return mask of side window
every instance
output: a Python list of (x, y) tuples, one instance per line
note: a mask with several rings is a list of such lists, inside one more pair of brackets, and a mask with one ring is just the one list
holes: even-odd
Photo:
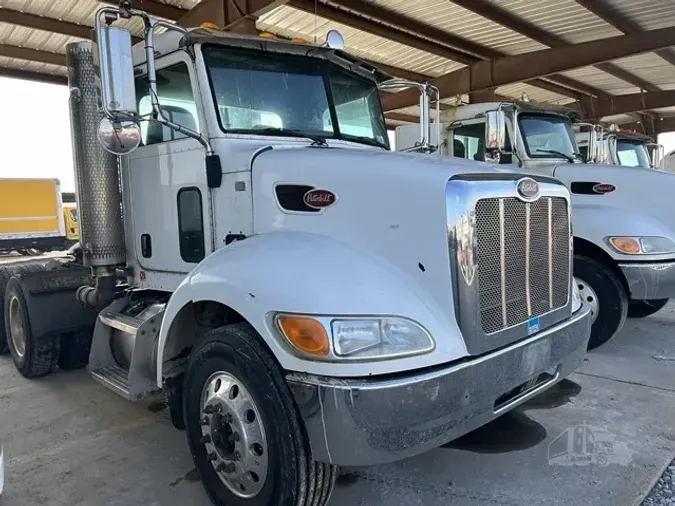
[(187, 187), (179, 190), (177, 196), (178, 229), (179, 237), (179, 245), (181, 258), (186, 262), (197, 263), (203, 259), (205, 254), (204, 241), (204, 235), (201, 192), (198, 188), (192, 187)]
[(485, 123), (476, 123), (478, 124), (464, 125), (453, 130), (453, 156), (471, 160), (484, 161), (484, 149), (485, 127)]
[[(195, 131), (199, 131), (196, 107), (187, 65), (183, 62), (157, 71), (157, 97), (164, 117), (173, 122)], [(185, 138), (184, 134), (153, 121), (142, 121), (140, 125), (141, 129), (141, 137), (143, 145), (148, 145)], [(139, 114), (146, 115), (152, 111), (148, 87), (147, 78), (143, 76), (136, 79), (136, 91)]]
[[(476, 124), (466, 125), (453, 129), (453, 156), (470, 160), (481, 161), (485, 161), (485, 147), (484, 143), (485, 137), (485, 124), (481, 122)], [(505, 152), (511, 151), (510, 135), (507, 130), (505, 142)]]

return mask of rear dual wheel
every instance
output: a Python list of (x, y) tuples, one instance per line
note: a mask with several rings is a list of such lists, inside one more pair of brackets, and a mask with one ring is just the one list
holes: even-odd
[(272, 356), (263, 346), (257, 333), (247, 324), (234, 324), (211, 331), (192, 353), (186, 373), (183, 396), (185, 424), (193, 458), (207, 492), (215, 504), (231, 506), (323, 506), (328, 502), (337, 477), (337, 468), (331, 465), (314, 462), (299, 414), (281, 371)]

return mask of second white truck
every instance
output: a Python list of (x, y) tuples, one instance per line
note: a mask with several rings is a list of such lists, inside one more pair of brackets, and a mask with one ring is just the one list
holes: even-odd
[[(675, 177), (671, 174), (639, 167), (584, 163), (584, 156), (580, 153), (573, 130), (572, 111), (566, 108), (523, 101), (506, 101), (463, 105), (442, 112), (440, 125), (431, 125), (426, 136), (437, 142), (437, 146), (424, 150), (434, 157), (451, 157), (487, 162), (543, 176), (552, 176), (564, 182), (571, 193), (573, 204), (572, 222), (574, 235), (574, 275), (583, 298), (591, 305), (593, 325), (589, 347), (596, 347), (607, 341), (622, 328), (627, 315), (638, 317), (650, 315), (662, 308), (675, 293), (675, 223), (672, 219), (675, 209), (672, 196), (675, 191)], [(400, 150), (413, 149), (420, 144), (420, 125), (407, 125), (396, 128), (396, 148)]]

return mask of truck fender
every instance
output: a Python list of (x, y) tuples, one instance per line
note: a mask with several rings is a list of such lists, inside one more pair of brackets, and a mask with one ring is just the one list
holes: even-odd
[(158, 340), (156, 369), (158, 386), (162, 387), (168, 361), (184, 350), (185, 346), (175, 346), (176, 334), (181, 334), (172, 323), (186, 314), (183, 310), (199, 302), (215, 302), (238, 314), (258, 332), (284, 369), (294, 371), (340, 376), (363, 375), (363, 363), (318, 362), (304, 359), (293, 353), (290, 347), (275, 329), (272, 316), (274, 312), (328, 315), (393, 315), (404, 316), (421, 324), (432, 336), (444, 335), (443, 343), (436, 342), (436, 348), (428, 354), (369, 363), (368, 373), (412, 369), (432, 365), (467, 355), (452, 309), (441, 307), (421, 290), (413, 277), (388, 263), (385, 259), (373, 256), (326, 236), (304, 232), (279, 231), (255, 235), (241, 241), (237, 241), (211, 254), (198, 265), (178, 287), (167, 304)]
[[(628, 209), (615, 205), (610, 205), (606, 203), (586, 202), (575, 201), (572, 210), (573, 235), (589, 242), (599, 247), (617, 262), (624, 261), (636, 261), (635, 256), (622, 254), (611, 248), (608, 244), (606, 238), (610, 236), (661, 236), (668, 237), (674, 240), (673, 231), (667, 225), (650, 215), (642, 213), (634, 207)], [(588, 197), (593, 200), (604, 197)]]

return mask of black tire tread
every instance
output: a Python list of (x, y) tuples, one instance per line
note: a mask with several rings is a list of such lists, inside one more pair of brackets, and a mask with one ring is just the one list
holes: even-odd
[[(588, 346), (589, 350), (596, 348), (604, 344), (617, 334), (623, 327), (626, 321), (628, 312), (628, 296), (627, 291), (623, 283), (611, 268), (595, 258), (578, 254), (574, 254), (575, 270), (575, 276), (578, 276), (577, 271), (577, 266), (579, 262), (583, 262), (592, 266), (593, 270), (603, 276), (605, 281), (609, 284), (609, 288), (618, 296), (620, 308), (619, 317), (614, 332), (608, 335), (600, 336), (592, 334)], [(598, 318), (603, 318), (602, 307), (601, 309)], [(599, 297), (601, 304), (603, 299)], [(595, 325), (599, 321), (596, 319)], [(588, 283), (587, 279), (583, 280)]]
[[(22, 375), (27, 378), (35, 378), (43, 376), (53, 371), (57, 368), (59, 355), (60, 341), (59, 336), (48, 334), (35, 339), (32, 334), (29, 315), (24, 314), (27, 321), (25, 321), (27, 346), (25, 361), (20, 368), (15, 359), (15, 364)], [(25, 314), (26, 311), (26, 305), (20, 278), (12, 276), (8, 284), (15, 280), (18, 287), (18, 294)], [(5, 322), (5, 330), (8, 323)], [(27, 270), (25, 272), (32, 272)]]
[(198, 355), (197, 351), (203, 349), (213, 343), (222, 343), (222, 332), (228, 332), (233, 334), (246, 344), (247, 348), (246, 352), (253, 354), (264, 364), (281, 397), (282, 403), (290, 409), (286, 410), (288, 416), (287, 420), (292, 430), (294, 449), (299, 467), (298, 486), (296, 492), (295, 506), (325, 506), (332, 494), (338, 473), (337, 466), (315, 462), (311, 457), (311, 452), (306, 434), (300, 422), (300, 416), (294, 400), (283, 377), (281, 370), (274, 357), (262, 344), (259, 336), (249, 323), (235, 323), (208, 332), (200, 345), (192, 352), (188, 365), (188, 371)]
[(0, 267), (0, 355), (7, 354), (9, 353), (9, 345), (8, 345), (4, 322), (4, 299), (6, 286), (10, 278), (15, 274), (21, 274), (25, 272), (37, 272), (44, 269), (41, 264), (31, 263), (20, 263), (12, 265)]

